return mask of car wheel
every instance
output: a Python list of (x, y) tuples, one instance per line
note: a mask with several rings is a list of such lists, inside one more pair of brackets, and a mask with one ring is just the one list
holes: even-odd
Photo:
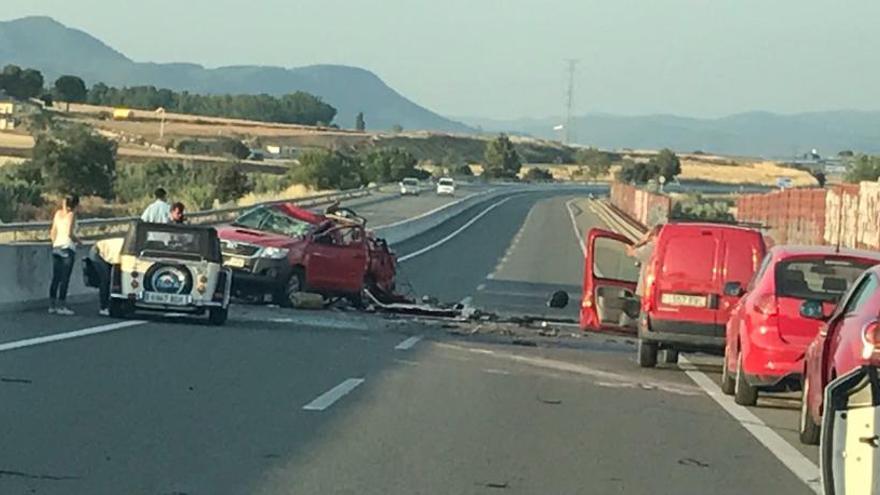
[(677, 364), (679, 357), (679, 351), (672, 349), (665, 349), (663, 352), (663, 363), (668, 364)]
[(209, 313), (208, 317), (209, 321), (212, 325), (219, 326), (224, 325), (228, 318), (228, 308), (213, 308), (209, 309)]
[(128, 301), (116, 299), (110, 299), (109, 304), (109, 312), (111, 317), (116, 318), (125, 318), (133, 312), (133, 308), (130, 302)]
[(735, 390), (735, 383), (734, 378), (729, 369), (727, 364), (728, 360), (727, 357), (727, 353), (725, 352), (724, 360), (722, 364), (722, 372), (720, 384), (720, 387), (723, 393), (727, 395), (733, 395)]
[(809, 393), (810, 383), (805, 374), (804, 383), (802, 389), (801, 405), (799, 423), (799, 438), (802, 443), (808, 445), (819, 445), (821, 427), (814, 422), (809, 410), (807, 398)]
[(658, 355), (658, 348), (656, 343), (646, 341), (640, 338), (638, 342), (637, 360), (640, 367), (647, 368), (651, 368), (656, 367)]
[(303, 271), (299, 269), (295, 269), (282, 288), (279, 289), (273, 297), (275, 303), (283, 307), (294, 307), (296, 302), (295, 299), (297, 293), (305, 292), (305, 275)]
[(737, 369), (734, 387), (734, 399), (737, 404), (747, 406), (753, 406), (756, 404), (758, 395), (758, 389), (748, 383), (743, 368), (742, 361), (743, 359), (741, 350), (737, 356)]

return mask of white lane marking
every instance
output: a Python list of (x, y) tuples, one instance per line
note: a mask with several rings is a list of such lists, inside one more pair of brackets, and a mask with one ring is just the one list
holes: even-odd
[(398, 258), (398, 262), (404, 262), (426, 253), (446, 243), (475, 223), (484, 216), (499, 206), (513, 198), (514, 197), (508, 197), (491, 205), (456, 230), (445, 237), (425, 247), (414, 252)]
[(473, 300), (473, 296), (467, 296), (460, 301), (459, 304), (466, 307), (471, 305)]
[(317, 411), (323, 411), (364, 382), (365, 380), (361, 378), (349, 378), (323, 394), (319, 396), (311, 402), (302, 407), (304, 410)]
[(481, 284), (477, 286), (476, 290), (478, 291), (482, 291), (485, 290), (486, 286), (486, 284), (485, 283), (481, 283)]
[(140, 325), (147, 323), (146, 321), (138, 320), (128, 320), (109, 324), (92, 327), (69, 332), (38, 337), (0, 344), (0, 352), (8, 351), (76, 338), (104, 333)]
[(713, 399), (745, 429), (762, 444), (796, 476), (802, 481), (814, 492), (818, 494), (822, 493), (819, 470), (815, 464), (768, 426), (759, 418), (745, 407), (736, 404), (732, 398), (724, 394), (716, 384), (706, 375), (700, 371), (688, 360), (684, 356), (680, 356), (680, 362), (679, 366), (699, 387)]
[(566, 208), (568, 212), (575, 235), (583, 255), (586, 256), (586, 246), (577, 224), (574, 213), (571, 207), (572, 203), (577, 201), (575, 198), (566, 202)]
[(494, 273), (493, 273), (486, 275), (486, 279), (491, 280), (493, 280), (495, 277)]
[(404, 340), (394, 347), (394, 349), (399, 351), (408, 350), (415, 346), (422, 338), (422, 336), (413, 336)]

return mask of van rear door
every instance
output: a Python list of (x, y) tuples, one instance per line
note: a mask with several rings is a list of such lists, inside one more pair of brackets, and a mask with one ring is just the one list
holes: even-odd
[(724, 283), (733, 282), (739, 282), (742, 287), (747, 287), (761, 263), (766, 253), (761, 235), (757, 232), (745, 231), (729, 231), (722, 233), (724, 241), (723, 246), (724, 255), (722, 268), (722, 275), (719, 279), (719, 285), (715, 288), (721, 299), (718, 314), (718, 323), (726, 324), (733, 308), (739, 300), (739, 297), (725, 296), (723, 292)]
[(633, 244), (626, 236), (600, 229), (591, 229), (588, 234), (584, 273), (583, 294), (580, 315), (580, 325), (583, 330), (622, 330), (635, 332), (634, 324), (638, 316), (638, 300), (635, 295), (639, 272), (634, 259), (627, 255), (626, 248)]
[(659, 246), (658, 262), (655, 266), (655, 284), (652, 296), (655, 309), (652, 313), (652, 317), (660, 319), (692, 322), (713, 325), (717, 324), (717, 310), (719, 303), (720, 271), (723, 241), (720, 231), (695, 227), (676, 229), (663, 239)]

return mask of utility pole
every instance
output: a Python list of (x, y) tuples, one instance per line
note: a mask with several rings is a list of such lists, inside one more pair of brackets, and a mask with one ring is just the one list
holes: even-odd
[(566, 59), (568, 75), (568, 82), (566, 94), (566, 100), (564, 132), (564, 143), (568, 145), (575, 136), (574, 132), (574, 118), (573, 114), (574, 98), (574, 82), (576, 67), (578, 60), (576, 59)]

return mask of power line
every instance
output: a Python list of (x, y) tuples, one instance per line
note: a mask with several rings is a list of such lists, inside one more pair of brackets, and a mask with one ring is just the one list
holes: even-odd
[(568, 82), (566, 94), (565, 118), (564, 131), (564, 143), (568, 145), (575, 136), (574, 129), (574, 118), (573, 114), (574, 98), (574, 83), (576, 67), (578, 60), (576, 59), (566, 59), (568, 75)]

